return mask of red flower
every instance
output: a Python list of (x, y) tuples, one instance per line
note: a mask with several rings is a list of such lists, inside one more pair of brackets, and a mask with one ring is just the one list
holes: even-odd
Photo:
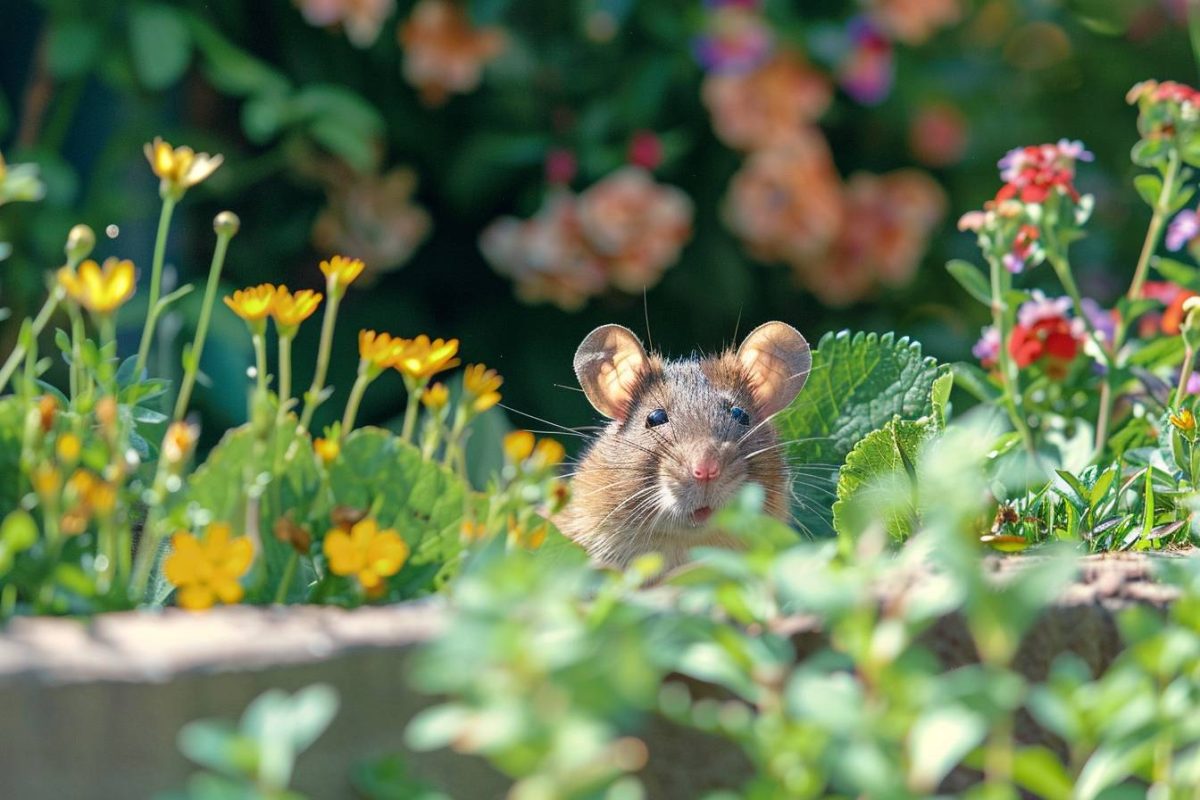
[(1067, 367), (1080, 352), (1080, 343), (1071, 321), (1065, 318), (1055, 318), (1040, 321), (1029, 327), (1018, 325), (1013, 329), (1009, 345), (1010, 354), (1019, 368), (1025, 368), (1039, 361), (1044, 361), (1043, 368), (1053, 378), (1060, 379), (1065, 376)]

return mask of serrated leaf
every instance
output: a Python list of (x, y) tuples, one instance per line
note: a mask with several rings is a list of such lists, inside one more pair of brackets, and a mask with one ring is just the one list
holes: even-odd
[(897, 418), (863, 438), (850, 453), (839, 472), (836, 501), (833, 506), (834, 526), (839, 535), (856, 537), (869, 522), (881, 519), (890, 535), (901, 542), (911, 535), (918, 510), (914, 504), (917, 457), (921, 446), (937, 430), (931, 419), (905, 421)]
[(986, 305), (990, 305), (992, 301), (990, 285), (980, 269), (970, 262), (959, 259), (953, 259), (946, 264), (946, 268), (950, 275), (973, 297)]
[(335, 505), (365, 510), (377, 507), (376, 515), (381, 526), (395, 528), (410, 546), (412, 555), (400, 573), (396, 585), (406, 598), (426, 593), (441, 585), (456, 568), (461, 549), (460, 528), (467, 499), (467, 488), (455, 474), (441, 466), (424, 460), (418, 450), (385, 430), (367, 427), (355, 430), (343, 440), (339, 455), (329, 466), (329, 478)]
[[(813, 365), (805, 388), (789, 408), (780, 414), (776, 424), (782, 440), (790, 442), (786, 456), (795, 469), (795, 493), (801, 498), (812, 498), (811, 509), (798, 509), (797, 521), (804, 527), (827, 533), (833, 529), (825, 497), (813, 497), (815, 491), (823, 490), (826, 480), (832, 492), (835, 472), (858, 441), (894, 418), (915, 419), (932, 414), (932, 393), (935, 380), (950, 369), (923, 355), (919, 344), (889, 335), (844, 332), (824, 335), (813, 355)], [(814, 470), (822, 483), (812, 486)]]

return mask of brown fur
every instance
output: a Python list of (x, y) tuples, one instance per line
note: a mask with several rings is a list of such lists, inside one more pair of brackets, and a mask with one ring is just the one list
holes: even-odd
[[(639, 555), (657, 551), (665, 557), (665, 570), (685, 563), (689, 549), (699, 546), (739, 547), (737, 539), (720, 531), (696, 526), (675, 506), (664, 505), (664, 497), (679, 499), (686, 505), (707, 505), (715, 510), (731, 500), (747, 481), (764, 487), (766, 512), (786, 521), (789, 517), (789, 471), (778, 447), (778, 433), (754, 397), (752, 379), (733, 350), (711, 358), (666, 362), (653, 354), (633, 390), (625, 421), (612, 420), (591, 446), (577, 467), (570, 504), (556, 521), (564, 533), (583, 546), (598, 563), (622, 568)], [(707, 447), (716, 451), (722, 474), (707, 487), (691, 478), (690, 464)], [(668, 413), (669, 423), (651, 428), (646, 425), (647, 416), (659, 407)], [(751, 414), (749, 427), (736, 422), (728, 411), (737, 405)]]

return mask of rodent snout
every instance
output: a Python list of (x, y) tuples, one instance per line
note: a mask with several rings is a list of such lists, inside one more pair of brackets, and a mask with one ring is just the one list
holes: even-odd
[(693, 463), (692, 472), (693, 477), (700, 483), (707, 483), (719, 477), (721, 470), (720, 463), (715, 453), (708, 452), (702, 455)]

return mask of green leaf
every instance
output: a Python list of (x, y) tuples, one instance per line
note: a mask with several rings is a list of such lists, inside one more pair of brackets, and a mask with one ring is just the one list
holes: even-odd
[(912, 533), (917, 510), (914, 502), (917, 458), (920, 447), (936, 431), (932, 420), (905, 421), (897, 418), (863, 438), (850, 453), (839, 472), (836, 501), (832, 508), (834, 527), (839, 535), (856, 538), (870, 522), (882, 519), (888, 532), (894, 538), (902, 542)]
[(1134, 178), (1134, 185), (1139, 194), (1146, 203), (1152, 207), (1156, 207), (1162, 191), (1163, 181), (1158, 175), (1150, 174), (1141, 174)]
[(283, 94), (289, 91), (290, 85), (286, 77), (265, 62), (255, 58), (231, 43), (206, 21), (195, 15), (188, 15), (186, 19), (196, 46), (203, 55), (205, 74), (214, 87), (223, 93), (239, 97), (265, 92)]
[(138, 78), (145, 87), (155, 90), (165, 89), (180, 79), (186, 70), (191, 58), (192, 40), (183, 16), (175, 9), (161, 4), (143, 4), (135, 6), (131, 13), (129, 22), (130, 48), (134, 68)]
[(100, 48), (100, 31), (91, 23), (75, 19), (55, 21), (49, 31), (47, 45), (47, 61), (50, 71), (58, 78), (74, 78), (83, 75), (93, 66)]
[(1165, 278), (1186, 288), (1192, 290), (1200, 289), (1200, 271), (1194, 267), (1173, 259), (1162, 257), (1155, 257), (1151, 263), (1154, 269)]
[[(781, 439), (788, 442), (787, 457), (794, 470), (796, 495), (811, 498), (813, 470), (825, 472), (832, 491), (833, 474), (859, 440), (896, 417), (913, 420), (933, 413), (932, 393), (934, 382), (950, 368), (922, 355), (920, 345), (889, 334), (841, 333), (824, 335), (813, 355), (813, 365), (805, 388), (789, 408), (780, 414), (776, 423)], [(814, 497), (811, 504), (818, 510), (802, 509), (798, 519), (800, 525), (824, 531), (832, 530), (826, 498)]]
[(403, 596), (409, 597), (427, 593), (441, 586), (457, 567), (461, 549), (460, 528), (467, 499), (467, 488), (455, 474), (441, 466), (424, 460), (418, 450), (385, 430), (367, 427), (355, 430), (343, 440), (339, 455), (329, 466), (329, 477), (335, 505), (364, 510), (372, 509), (381, 526), (396, 529), (410, 546), (412, 555), (399, 575), (399, 587)]
[(17, 397), (11, 395), (0, 398), (0, 476), (4, 476), (4, 480), (0, 480), (0, 514), (6, 514), (17, 507), (24, 482), (20, 476), (20, 456), (22, 448), (23, 428), (23, 418), (21, 402)]
[(1044, 746), (1028, 746), (1020, 749), (1014, 754), (1013, 765), (1013, 780), (1022, 788), (1046, 800), (1070, 800), (1073, 784), (1071, 778), (1057, 755)]
[(909, 766), (909, 784), (927, 791), (932, 792), (950, 772), (967, 754), (981, 743), (987, 732), (986, 722), (981, 715), (960, 706), (933, 709), (921, 716), (913, 726), (908, 736)]
[(946, 268), (949, 273), (970, 295), (989, 307), (992, 301), (991, 294), (991, 288), (983, 273), (976, 265), (961, 259), (953, 259), (946, 264)]

